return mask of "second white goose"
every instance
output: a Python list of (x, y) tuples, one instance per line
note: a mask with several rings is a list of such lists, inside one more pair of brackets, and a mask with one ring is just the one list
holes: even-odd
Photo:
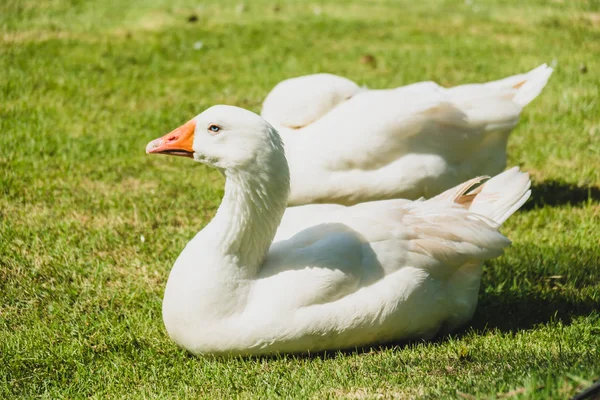
[(505, 168), (507, 140), (512, 129), (516, 126), (523, 108), (539, 95), (553, 71), (544, 64), (530, 72), (487, 83), (444, 88), (433, 82), (423, 82), (388, 90), (364, 90), (348, 79), (328, 74), (309, 75), (282, 81), (270, 92), (263, 103), (262, 116), (277, 129), (285, 142), (291, 177), (290, 205), (333, 202), (347, 205), (382, 199), (431, 197), (476, 175), (496, 175)]

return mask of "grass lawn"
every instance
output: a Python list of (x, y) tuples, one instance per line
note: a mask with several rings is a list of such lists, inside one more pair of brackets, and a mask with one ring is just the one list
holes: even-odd
[[(234, 397), (355, 398), (567, 398), (600, 377), (600, 5), (593, 0), (463, 1), (265, 1), (134, 0), (126, 2), (91, 0), (3, 0), (0, 4), (0, 398), (230, 398)], [(509, 143), (509, 163), (532, 172), (534, 196), (502, 229), (515, 243), (502, 257), (485, 265), (477, 314), (465, 330), (438, 340), (316, 356), (225, 360), (192, 357), (169, 341), (161, 319), (161, 298), (170, 268), (187, 241), (212, 218), (224, 190), (220, 173), (184, 159), (145, 156), (145, 143), (180, 125), (212, 104), (227, 103), (259, 111), (262, 100), (275, 83), (289, 77), (321, 71), (337, 73), (374, 88), (392, 87), (428, 79), (447, 85), (495, 79), (528, 70), (546, 61), (556, 68), (544, 93), (527, 108)], [(360, 62), (369, 54), (376, 62)]]

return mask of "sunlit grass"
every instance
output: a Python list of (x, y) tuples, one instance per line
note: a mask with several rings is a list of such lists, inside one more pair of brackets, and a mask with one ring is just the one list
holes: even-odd
[[(593, 1), (419, 1), (247, 2), (147, 1), (9, 0), (0, 3), (0, 375), (0, 397), (94, 398), (211, 398), (254, 397), (335, 398), (490, 397), (509, 392), (527, 398), (566, 398), (600, 376), (600, 106), (600, 7)], [(533, 199), (505, 225), (504, 231), (515, 243), (504, 256), (486, 265), (476, 317), (462, 332), (427, 343), (416, 343), (315, 356), (223, 360), (191, 357), (170, 342), (161, 323), (161, 298), (169, 269), (188, 239), (211, 219), (220, 201), (223, 181), (219, 173), (186, 160), (145, 156), (143, 147), (151, 139), (164, 134), (212, 104), (227, 103), (258, 111), (263, 97), (277, 81), (293, 76), (322, 71), (340, 74), (371, 87), (390, 87), (429, 79), (448, 85), (495, 79), (528, 70), (544, 62), (556, 67), (547, 89), (526, 110), (509, 143), (509, 162), (533, 173)], [(360, 63), (364, 54), (373, 56), (375, 63)]]

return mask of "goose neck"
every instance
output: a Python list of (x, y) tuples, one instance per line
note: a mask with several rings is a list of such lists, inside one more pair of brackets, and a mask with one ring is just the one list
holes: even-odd
[(246, 275), (256, 275), (270, 247), (286, 207), (289, 190), (289, 173), (286, 164), (273, 171), (225, 171), (226, 180), (224, 197), (215, 217), (206, 229), (217, 242), (216, 246), (224, 257), (230, 257), (239, 266), (246, 270)]

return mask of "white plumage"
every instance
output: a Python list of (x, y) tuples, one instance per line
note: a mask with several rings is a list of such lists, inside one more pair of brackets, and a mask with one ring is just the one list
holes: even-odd
[(164, 295), (163, 318), (170, 337), (181, 346), (196, 354), (238, 355), (331, 350), (411, 338), (430, 338), (443, 328), (452, 329), (468, 321), (476, 308), (482, 261), (501, 255), (510, 241), (498, 232), (498, 226), (526, 201), (530, 193), (528, 176), (514, 168), (482, 183), (486, 178), (476, 178), (429, 200), (384, 200), (347, 207), (339, 205), (314, 205), (286, 208), (289, 190), (289, 173), (281, 139), (275, 129), (255, 114), (235, 107), (214, 106), (168, 135), (149, 143), (147, 152), (186, 155), (222, 170), (226, 176), (225, 195), (214, 219), (190, 241), (178, 258), (171, 272)]
[(263, 103), (262, 116), (279, 131), (285, 143), (291, 175), (290, 205), (314, 203), (338, 203), (346, 205), (381, 199), (431, 197), (476, 175), (494, 175), (500, 173), (506, 166), (506, 146), (509, 134), (518, 122), (522, 108), (539, 95), (553, 70), (545, 64), (527, 73), (483, 84), (471, 84), (446, 89), (433, 82), (423, 82), (388, 90), (364, 90), (348, 79), (328, 74), (309, 75), (282, 81), (270, 92)]

